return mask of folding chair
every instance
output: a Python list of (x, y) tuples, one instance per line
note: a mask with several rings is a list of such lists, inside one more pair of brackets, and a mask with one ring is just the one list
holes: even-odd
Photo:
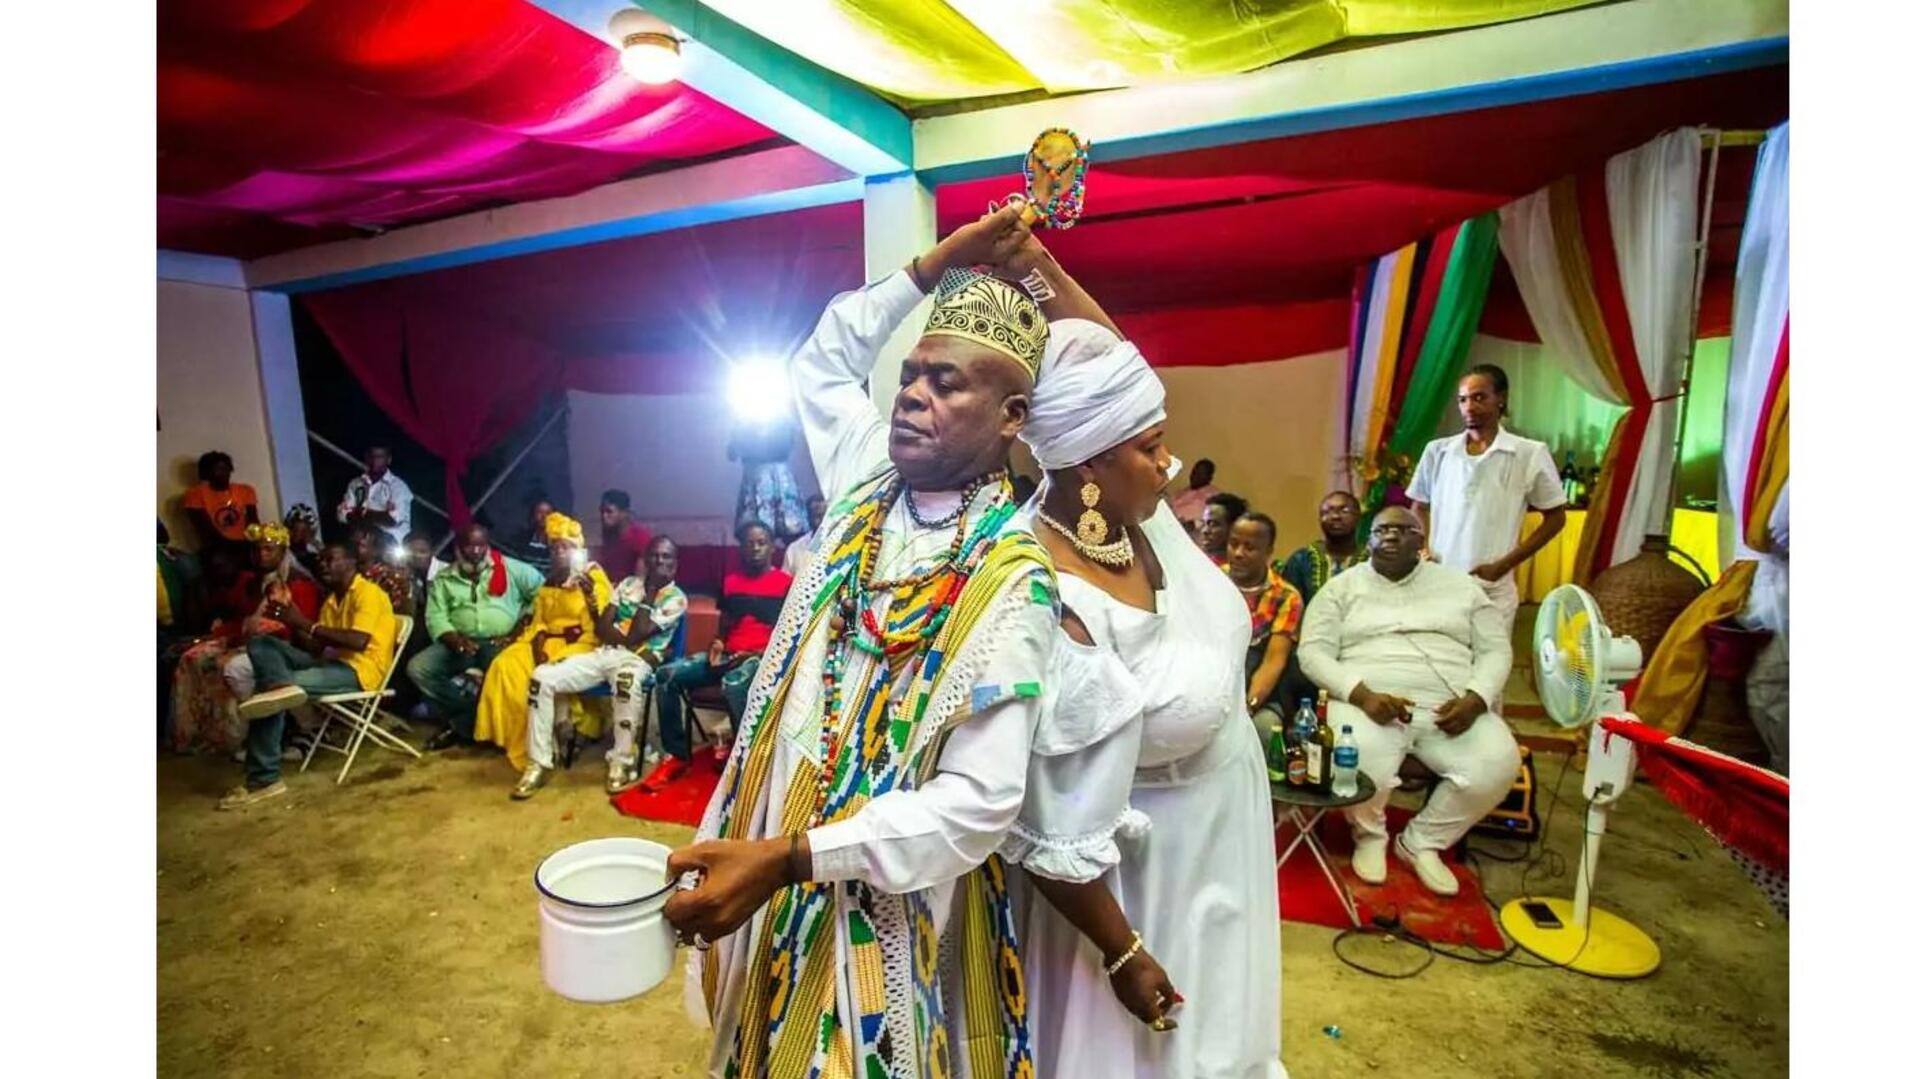
[[(388, 687), (413, 627), (413, 618), (398, 614), (393, 658), (377, 689), (312, 697), (308, 701), (322, 713), (323, 721), (314, 738), (313, 747), (302, 762), (301, 771), (305, 772), (321, 749), (345, 755), (346, 759), (336, 779), (336, 785), (343, 783), (364, 740), (370, 736), (377, 744), (418, 757), (422, 755), (408, 743), (384, 729), (376, 722), (382, 701), (396, 692)], [(325, 743), (326, 730), (337, 717), (351, 731), (345, 750)]]

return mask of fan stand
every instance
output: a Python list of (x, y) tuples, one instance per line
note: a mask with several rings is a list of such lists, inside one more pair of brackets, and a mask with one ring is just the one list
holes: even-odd
[[(1588, 800), (1583, 851), (1573, 900), (1524, 896), (1504, 904), (1499, 917), (1505, 931), (1521, 948), (1550, 963), (1596, 977), (1619, 979), (1641, 978), (1654, 972), (1660, 964), (1660, 949), (1649, 935), (1622, 917), (1591, 905), (1591, 887), (1611, 807), (1630, 785), (1635, 766), (1635, 751), (1627, 739), (1610, 736), (1596, 721), (1591, 728), (1583, 789)], [(1526, 907), (1541, 903), (1561, 922), (1557, 928), (1538, 925)]]

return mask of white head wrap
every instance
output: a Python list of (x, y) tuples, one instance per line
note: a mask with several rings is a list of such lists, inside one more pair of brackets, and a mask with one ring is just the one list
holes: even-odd
[(1078, 465), (1166, 419), (1164, 386), (1137, 348), (1095, 322), (1072, 318), (1055, 320), (1032, 398), (1028, 420), (1021, 433), (1041, 468), (1051, 471)]

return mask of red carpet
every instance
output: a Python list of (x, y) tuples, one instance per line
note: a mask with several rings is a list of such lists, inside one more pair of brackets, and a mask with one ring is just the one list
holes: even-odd
[(663, 784), (654, 782), (666, 765), (659, 766), (647, 778), (647, 782), (612, 797), (609, 802), (622, 814), (642, 819), (697, 826), (720, 779), (712, 746), (695, 750), (691, 765), (681, 776)]
[[(1332, 868), (1348, 883), (1363, 923), (1370, 924), (1375, 915), (1397, 916), (1403, 925), (1436, 943), (1473, 946), (1497, 952), (1506, 946), (1473, 870), (1459, 863), (1451, 853), (1444, 856), (1460, 880), (1460, 893), (1449, 899), (1432, 894), (1421, 885), (1410, 868), (1389, 853), (1387, 881), (1377, 886), (1366, 884), (1353, 875), (1350, 864), (1351, 834), (1345, 820), (1333, 812), (1320, 822), (1319, 837), (1330, 853)], [(1351, 925), (1333, 890), (1311, 853), (1302, 845), (1278, 872), (1282, 919), (1343, 929)], [(1390, 831), (1396, 834), (1412, 814), (1390, 806), (1388, 813)], [(1276, 855), (1294, 838), (1294, 827), (1284, 821), (1276, 833)]]

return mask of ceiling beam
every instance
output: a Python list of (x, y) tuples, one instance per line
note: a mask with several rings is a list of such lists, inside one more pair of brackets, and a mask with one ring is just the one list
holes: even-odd
[(914, 165), (924, 179), (939, 184), (1015, 172), (1035, 133), (1051, 126), (1067, 126), (1093, 142), (1096, 163), (1644, 85), (1787, 62), (1787, 0), (1627, 0), (1518, 21), (1285, 61), (1253, 72), (1174, 84), (1113, 89), (915, 121)]
[(693, 0), (650, 0), (638, 5), (621, 0), (534, 0), (537, 6), (601, 40), (608, 40), (608, 21), (616, 11), (637, 5), (670, 23), (686, 40), (682, 44), (683, 68), (679, 81), (859, 176), (886, 176), (910, 170), (913, 145), (911, 127), (904, 113), (859, 84), (815, 64), (722, 17)]
[(247, 287), (295, 294), (506, 257), (862, 199), (863, 182), (800, 146), (786, 146), (608, 184), (573, 196), (520, 203), (406, 227), (377, 236), (326, 243), (256, 259), (244, 264)]

